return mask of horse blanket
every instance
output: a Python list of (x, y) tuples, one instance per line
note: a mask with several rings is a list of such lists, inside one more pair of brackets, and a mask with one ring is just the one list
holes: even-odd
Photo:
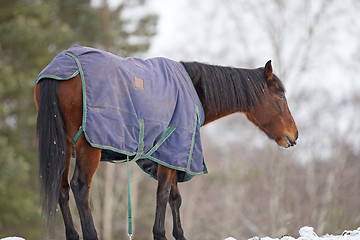
[(189, 181), (193, 176), (207, 173), (203, 156), (200, 135), (200, 128), (205, 120), (202, 106), (189, 76), (182, 64), (165, 58), (153, 58), (145, 60), (134, 58), (123, 58), (101, 50), (76, 45), (57, 55), (50, 64), (42, 70), (35, 81), (36, 84), (41, 80), (51, 79), (60, 80), (68, 80), (80, 74), (82, 83), (83, 99), (83, 120), (81, 128), (72, 143), (75, 143), (79, 135), (83, 132), (88, 142), (94, 147), (102, 149), (102, 160), (113, 161), (132, 159), (147, 173), (156, 179), (157, 163), (177, 170), (179, 181)]

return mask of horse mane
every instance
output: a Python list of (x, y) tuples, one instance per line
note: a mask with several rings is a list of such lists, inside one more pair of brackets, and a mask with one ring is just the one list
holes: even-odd
[[(267, 84), (264, 74), (264, 68), (250, 69), (235, 68), (212, 65), (196, 62), (181, 62), (185, 67), (197, 90), (199, 95), (203, 95), (204, 102), (202, 104), (205, 109), (221, 110), (221, 112), (226, 112), (247, 111), (249, 108), (262, 102), (262, 98), (267, 88), (266, 84)], [(283, 86), (280, 80), (275, 75), (274, 79), (277, 81), (277, 85)]]

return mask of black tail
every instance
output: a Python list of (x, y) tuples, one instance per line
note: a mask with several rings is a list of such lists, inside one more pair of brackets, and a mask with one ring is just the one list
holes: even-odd
[(40, 81), (40, 96), (37, 120), (38, 149), (39, 155), (39, 165), (40, 191), (41, 203), (46, 226), (46, 230), (52, 229), (55, 221), (55, 216), (59, 195), (62, 175), (65, 167), (66, 145), (66, 136), (64, 124), (60, 110), (58, 98), (58, 89), (59, 81), (48, 79), (44, 79)]

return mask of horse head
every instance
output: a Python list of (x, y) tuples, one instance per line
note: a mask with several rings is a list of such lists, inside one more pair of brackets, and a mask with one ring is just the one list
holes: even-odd
[(271, 60), (266, 63), (266, 64), (263, 70), (266, 81), (266, 87), (263, 91), (263, 95), (260, 104), (257, 104), (250, 108), (245, 113), (248, 119), (257, 126), (280, 146), (285, 148), (296, 145), (296, 141), (298, 137), (298, 130), (295, 122), (288, 107), (287, 100), (285, 96), (285, 90), (283, 85), (279, 78), (273, 73), (271, 62)]

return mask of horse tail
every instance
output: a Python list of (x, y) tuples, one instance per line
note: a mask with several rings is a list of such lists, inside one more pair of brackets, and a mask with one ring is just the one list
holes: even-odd
[(45, 226), (46, 230), (52, 229), (54, 225), (58, 200), (60, 192), (61, 180), (65, 167), (65, 160), (67, 146), (65, 129), (63, 120), (61, 114), (58, 97), (58, 91), (59, 81), (50, 79), (44, 79), (40, 81), (40, 94), (37, 119), (38, 152), (39, 162), (40, 195), (40, 199), (42, 207), (42, 215), (45, 221)]

